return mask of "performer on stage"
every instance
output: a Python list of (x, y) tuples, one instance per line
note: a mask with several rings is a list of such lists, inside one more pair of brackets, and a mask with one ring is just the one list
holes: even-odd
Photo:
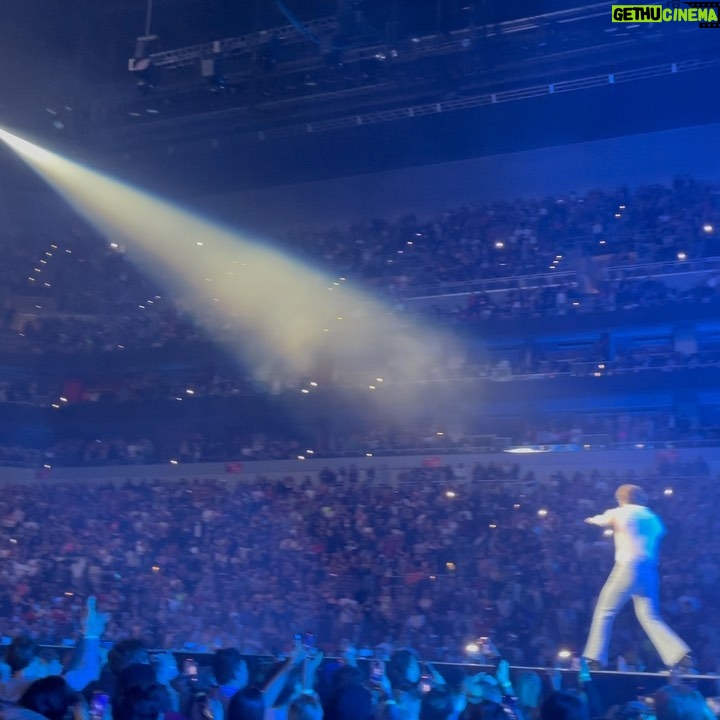
[(586, 523), (613, 529), (615, 546), (615, 564), (598, 598), (587, 643), (583, 655), (594, 667), (604, 667), (607, 663), (608, 648), (612, 626), (616, 616), (631, 596), (637, 618), (666, 666), (670, 668), (691, 669), (693, 665), (689, 647), (662, 620), (659, 613), (658, 552), (660, 542), (666, 531), (661, 519), (646, 506), (646, 493), (637, 485), (625, 484), (617, 489), (615, 496), (619, 506), (597, 516), (586, 518)]

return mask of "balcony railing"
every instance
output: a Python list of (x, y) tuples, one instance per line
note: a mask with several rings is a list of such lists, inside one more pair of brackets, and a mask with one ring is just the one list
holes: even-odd
[[(577, 272), (571, 271), (524, 275), (516, 275), (467, 281), (407, 287), (404, 293), (406, 301), (417, 301), (437, 298), (459, 296), (482, 292), (490, 294), (515, 290), (525, 290), (572, 285), (577, 283)], [(629, 279), (646, 279), (714, 272), (720, 272), (720, 257), (708, 257), (697, 259), (622, 265), (618, 265), (606, 268), (603, 273), (604, 279), (610, 281)]]
[(606, 280), (639, 279), (649, 279), (661, 276), (686, 275), (704, 272), (715, 272), (720, 271), (720, 257), (708, 257), (682, 261), (678, 260), (674, 261), (661, 262), (614, 266), (606, 269), (604, 275)]

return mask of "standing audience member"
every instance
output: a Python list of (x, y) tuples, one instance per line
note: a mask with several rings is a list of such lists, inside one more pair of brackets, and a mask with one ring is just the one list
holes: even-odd
[(530, 671), (524, 671), (519, 676), (516, 683), (517, 697), (518, 705), (526, 720), (535, 720), (539, 719), (540, 702), (542, 691), (542, 680), (537, 673)]
[(340, 667), (334, 672), (330, 680), (330, 689), (324, 704), (324, 717), (328, 720), (370, 720), (373, 716), (373, 707), (371, 691), (364, 685), (362, 672), (355, 666), (347, 664)]
[[(83, 620), (83, 636), (78, 648), (79, 656), (72, 668), (63, 674), (64, 679), (73, 690), (80, 691), (100, 676), (100, 637), (104, 630), (108, 615), (96, 612), (96, 599), (93, 595), (87, 599), (85, 614)], [(6, 661), (12, 676), (0, 685), (0, 702), (7, 704), (15, 704), (33, 681), (47, 674), (47, 668), (42, 667), (38, 657), (38, 645), (28, 636), (21, 635), (12, 640), (6, 656)], [(58, 665), (57, 671), (62, 671)]]
[[(19, 702), (19, 707), (24, 708), (40, 715), (49, 720), (65, 720), (71, 708), (82, 701), (81, 697), (69, 687), (65, 680), (59, 676), (51, 676), (34, 681), (25, 692)], [(3, 715), (3, 720), (12, 720), (12, 710)]]
[(163, 653), (157, 653), (151, 656), (151, 665), (155, 672), (157, 682), (164, 687), (167, 692), (168, 698), (168, 708), (177, 714), (180, 710), (180, 694), (174, 686), (174, 682), (178, 676), (179, 672), (176, 658), (170, 651)]
[(263, 720), (265, 713), (265, 700), (263, 692), (259, 688), (253, 687), (248, 687), (237, 691), (232, 697), (228, 705), (226, 716), (227, 720)]
[(222, 703), (226, 713), (234, 695), (247, 687), (249, 678), (247, 665), (237, 648), (225, 648), (216, 651), (213, 657), (212, 666), (214, 676), (218, 686), (217, 696)]
[(109, 650), (106, 663), (100, 672), (98, 679), (88, 684), (83, 690), (84, 696), (88, 699), (93, 691), (101, 691), (111, 696), (116, 692), (118, 680), (125, 669), (135, 665), (150, 665), (150, 655), (142, 642), (135, 638), (128, 638), (117, 643)]
[(34, 663), (37, 657), (38, 647), (29, 637), (23, 635), (13, 638), (7, 651), (5, 660), (10, 672), (10, 677), (4, 682), (0, 684), (0, 701), (5, 704), (16, 704), (23, 694), (37, 678), (37, 673)]
[(160, 720), (163, 710), (163, 704), (165, 700), (165, 694), (163, 688), (158, 684), (144, 686), (135, 685), (125, 688), (116, 694), (112, 701), (112, 720)]
[(421, 678), (421, 669), (417, 654), (411, 649), (401, 649), (392, 654), (387, 664), (387, 675), (392, 691), (392, 698), (393, 706), (390, 710), (391, 717), (395, 720), (419, 720), (422, 696), (419, 685)]
[(318, 696), (305, 692), (293, 700), (288, 709), (288, 720), (323, 720), (323, 709)]
[(655, 713), (658, 720), (714, 720), (714, 714), (710, 709), (702, 695), (691, 687), (679, 685), (664, 686), (655, 693)]
[(540, 711), (541, 720), (590, 720), (588, 709), (582, 698), (576, 693), (569, 691), (555, 691), (542, 703)]

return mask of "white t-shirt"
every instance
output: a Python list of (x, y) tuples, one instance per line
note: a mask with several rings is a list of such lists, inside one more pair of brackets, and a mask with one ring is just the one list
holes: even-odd
[(604, 527), (610, 527), (614, 530), (615, 553), (615, 561), (619, 563), (632, 563), (650, 561), (657, 562), (659, 545), (660, 541), (667, 531), (660, 519), (652, 510), (644, 506), (632, 504), (628, 504), (611, 509), (600, 515), (588, 518), (588, 522)]

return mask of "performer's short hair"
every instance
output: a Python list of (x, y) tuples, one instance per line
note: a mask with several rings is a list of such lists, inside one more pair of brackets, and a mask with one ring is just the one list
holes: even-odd
[(632, 484), (623, 484), (616, 490), (615, 497), (618, 503), (623, 504), (628, 504), (647, 505), (647, 495), (644, 490), (640, 486)]

